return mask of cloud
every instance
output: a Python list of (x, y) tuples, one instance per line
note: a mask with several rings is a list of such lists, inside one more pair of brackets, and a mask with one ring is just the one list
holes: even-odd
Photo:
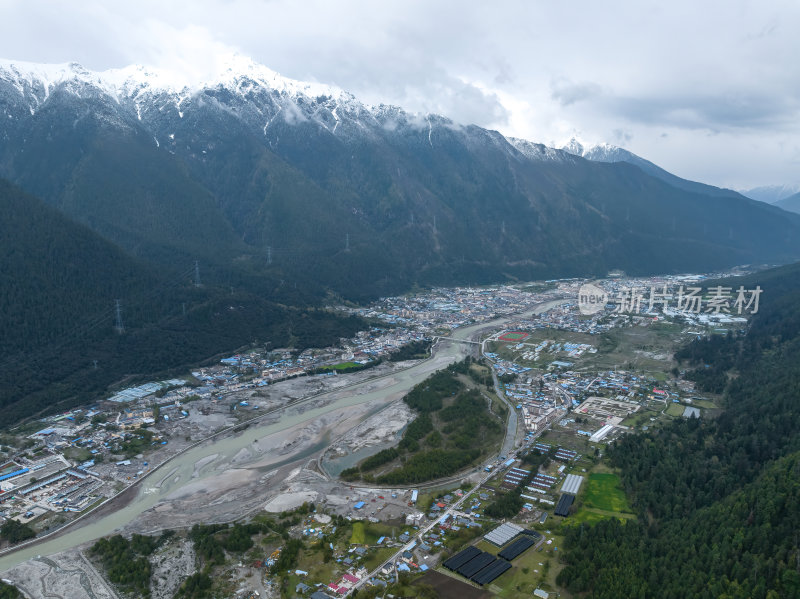
[(583, 82), (575, 83), (562, 79), (552, 83), (552, 88), (551, 97), (559, 102), (560, 106), (569, 106), (577, 102), (590, 99), (601, 94), (602, 90), (601, 86), (592, 82)]
[(618, 128), (613, 130), (613, 138), (612, 140), (616, 145), (625, 146), (629, 144), (633, 138), (633, 134), (629, 131)]
[[(439, 113), (465, 124), (473, 123), (534, 141), (567, 139), (576, 130), (585, 138), (627, 145), (630, 150), (707, 182), (724, 182), (724, 172), (755, 179), (770, 176), (789, 183), (798, 178), (790, 143), (780, 142), (800, 136), (800, 80), (795, 63), (800, 53), (800, 4), (793, 0), (757, 3), (746, 0), (675, 0), (667, 4), (651, 0), (615, 0), (581, 5), (515, 0), (497, 4), (434, 0), (372, 1), (282, 0), (140, 0), (135, 3), (77, 0), (56, 10), (53, 0), (2, 0), (4, 29), (0, 41), (0, 57), (43, 62), (77, 61), (94, 70), (139, 62), (195, 76), (212, 67), (216, 56), (236, 50), (291, 78), (335, 84), (367, 102), (399, 105), (414, 111)], [(710, 147), (706, 138), (710, 131), (727, 145)]]
[(618, 118), (646, 123), (650, 125), (665, 125), (693, 130), (778, 129), (790, 124), (796, 124), (800, 116), (800, 98), (768, 94), (743, 90), (737, 93), (722, 93), (718, 95), (684, 95), (649, 97), (627, 97), (609, 98), (605, 104), (607, 110)]

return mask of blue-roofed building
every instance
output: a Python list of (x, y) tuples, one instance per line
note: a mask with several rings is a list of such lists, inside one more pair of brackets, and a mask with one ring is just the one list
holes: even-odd
[(354, 509), (361, 509), (364, 507), (365, 503), (364, 501), (359, 501), (354, 504)]

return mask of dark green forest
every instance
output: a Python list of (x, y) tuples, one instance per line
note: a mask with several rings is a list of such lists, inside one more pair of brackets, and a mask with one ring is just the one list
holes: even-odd
[[(171, 373), (216, 356), (255, 343), (263, 346), (303, 348), (329, 345), (368, 326), (357, 317), (345, 317), (314, 307), (315, 298), (295, 291), (260, 294), (212, 280), (195, 287), (193, 262), (173, 271), (155, 268), (129, 256), (82, 225), (71, 222), (55, 210), (0, 180), (0, 274), (0, 407), (5, 427), (25, 417), (65, 409), (103, 396), (109, 386), (136, 373), (142, 377)], [(115, 302), (120, 299), (124, 334), (115, 331)]]
[(723, 385), (725, 411), (716, 419), (680, 419), (648, 433), (625, 436), (607, 450), (612, 465), (619, 468), (625, 490), (631, 498), (640, 518), (624, 524), (614, 519), (570, 529), (563, 558), (567, 564), (557, 581), (571, 591), (600, 599), (619, 597), (775, 598), (800, 596), (800, 390), (800, 268), (796, 266), (754, 276), (764, 289), (764, 300), (746, 335), (714, 336), (694, 341), (675, 356), (694, 368), (688, 372), (702, 387), (716, 389)]
[(0, 599), (17, 599), (23, 596), (21, 594), (15, 587), (4, 582), (0, 581)]
[(90, 550), (91, 554), (99, 558), (110, 581), (118, 585), (124, 590), (133, 594), (138, 597), (150, 597), (150, 581), (152, 573), (152, 568), (149, 558), (158, 547), (171, 536), (171, 533), (166, 533), (158, 537), (147, 536), (135, 534), (129, 539), (119, 535), (101, 539), (96, 542)]
[[(535, 449), (523, 456), (523, 462), (530, 473), (514, 488), (503, 493), (499, 493), (491, 503), (487, 505), (484, 512), (486, 516), (499, 519), (504, 518), (511, 518), (517, 515), (522, 509), (525, 501), (521, 496), (525, 488), (535, 476), (540, 466), (547, 467), (550, 461), (550, 456), (542, 453)], [(553, 448), (551, 453), (555, 453), (555, 448)]]
[(24, 524), (12, 518), (8, 518), (0, 528), (0, 538), (11, 544), (16, 544), (35, 537), (35, 532), (28, 524)]
[[(503, 426), (497, 416), (491, 412), (486, 399), (477, 388), (468, 388), (458, 378), (457, 374), (469, 374), (471, 360), (467, 359), (435, 373), (417, 385), (403, 399), (418, 415), (406, 428), (397, 447), (385, 449), (364, 460), (357, 466), (343, 471), (340, 476), (347, 480), (362, 479), (388, 485), (421, 482), (451, 475), (468, 466), (493, 449), (503, 432)], [(401, 465), (375, 477), (371, 472), (398, 459)]]

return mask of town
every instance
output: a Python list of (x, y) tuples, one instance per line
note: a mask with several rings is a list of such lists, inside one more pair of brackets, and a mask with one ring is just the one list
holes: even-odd
[[(642, 301), (632, 310), (619, 310), (613, 299), (632, 289), (658, 289), (671, 298), (686, 284), (700, 284), (704, 276), (637, 278), (613, 277), (593, 283), (610, 298), (604, 309), (585, 315), (578, 304), (583, 281), (574, 279), (492, 287), (440, 289), (384, 299), (363, 308), (336, 307), (371, 320), (373, 327), (332, 347), (303, 350), (253, 347), (178, 377), (117, 389), (89, 406), (24, 424), (3, 434), (0, 473), (0, 521), (15, 521), (33, 535), (48, 536), (137, 485), (173, 458), (212, 439), (243, 433), (251, 423), (270, 418), (293, 405), (367, 380), (390, 378), (423, 361), (457, 329), (503, 320), (502, 326), (490, 326), (466, 347), (491, 371), (497, 396), (515, 413), (510, 450), (446, 483), (391, 488), (346, 484), (331, 475), (322, 459), (310, 462), (300, 473), (294, 472), (264, 509), (271, 526), (281, 525), (305, 547), (280, 562), (287, 549), (283, 539), (264, 532), (238, 567), (228, 568), (225, 588), (235, 596), (342, 596), (408, 582), (415, 575), (447, 596), (455, 596), (458, 582), (478, 598), (482, 588), (506, 597), (522, 590), (544, 597), (554, 590), (558, 545), (568, 520), (592, 522), (605, 517), (632, 518), (614, 474), (603, 467), (602, 456), (608, 444), (631, 430), (645, 430), (671, 418), (713, 418), (720, 409), (715, 397), (698, 394), (673, 359), (675, 348), (694, 337), (740, 331), (748, 320), (730, 308), (716, 312), (688, 312)], [(388, 412), (374, 414), (385, 430), (371, 438), (360, 434), (359, 460), (388, 445), (415, 416), (408, 410), (391, 418)], [(506, 514), (487, 508), (516, 490), (521, 504)], [(274, 564), (292, 565), (278, 575)], [(173, 593), (183, 581), (171, 578)]]

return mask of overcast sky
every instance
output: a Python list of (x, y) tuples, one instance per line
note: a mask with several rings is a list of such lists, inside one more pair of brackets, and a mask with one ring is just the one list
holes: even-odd
[(562, 144), (574, 136), (591, 143), (604, 141), (624, 147), (683, 177), (737, 189), (767, 184), (800, 184), (800, 1), (753, 2), (740, 0), (709, 1), (516, 1), (496, 2), (309, 0), (218, 0), (109, 2), (105, 0), (0, 0), (0, 58), (41, 62), (79, 62), (89, 69), (101, 70), (135, 63), (201, 73), (217, 54), (235, 51), (249, 56), (288, 77), (336, 84), (368, 103), (394, 103), (409, 110), (440, 113), (462, 123), (472, 123), (550, 145)]

